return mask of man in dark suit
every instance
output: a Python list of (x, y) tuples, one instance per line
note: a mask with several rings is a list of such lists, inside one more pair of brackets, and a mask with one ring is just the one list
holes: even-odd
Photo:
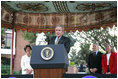
[(54, 44), (55, 45), (60, 44), (64, 44), (65, 50), (66, 48), (67, 53), (69, 53), (70, 49), (70, 39), (64, 36), (63, 35), (64, 31), (64, 27), (60, 26), (56, 26), (55, 31), (56, 36), (53, 36), (50, 40), (49, 38), (48, 44)]
[(97, 44), (93, 44), (93, 50), (94, 52), (89, 55), (88, 62), (88, 67), (91, 74), (95, 74), (93, 73), (98, 74), (102, 74), (102, 63), (101, 65), (102, 57), (102, 53), (98, 51), (98, 45)]

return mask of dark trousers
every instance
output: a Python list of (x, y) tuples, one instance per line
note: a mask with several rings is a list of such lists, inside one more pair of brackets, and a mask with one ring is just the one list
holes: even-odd
[(107, 72), (110, 72), (109, 67), (109, 65), (107, 65)]

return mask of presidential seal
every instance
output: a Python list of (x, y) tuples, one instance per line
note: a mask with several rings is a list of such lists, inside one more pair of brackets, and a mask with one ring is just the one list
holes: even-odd
[(50, 47), (46, 47), (41, 50), (41, 55), (42, 59), (47, 60), (49, 60), (53, 58), (54, 54), (54, 52), (52, 48)]

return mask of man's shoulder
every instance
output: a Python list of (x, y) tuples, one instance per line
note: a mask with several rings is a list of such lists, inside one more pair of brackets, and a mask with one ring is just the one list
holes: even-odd
[(52, 36), (51, 39), (55, 39), (56, 37), (57, 36)]
[(99, 51), (98, 52), (100, 54), (104, 54)]
[(89, 56), (93, 55), (93, 53), (90, 53)]
[(64, 39), (70, 40), (68, 37), (64, 36), (61, 37)]

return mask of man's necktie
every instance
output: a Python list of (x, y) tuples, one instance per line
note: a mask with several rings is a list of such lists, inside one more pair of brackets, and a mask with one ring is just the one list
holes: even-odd
[(58, 37), (55, 44), (57, 45), (59, 41), (59, 39)]
[(96, 56), (96, 52), (92, 53), (95, 55), (93, 56)]

